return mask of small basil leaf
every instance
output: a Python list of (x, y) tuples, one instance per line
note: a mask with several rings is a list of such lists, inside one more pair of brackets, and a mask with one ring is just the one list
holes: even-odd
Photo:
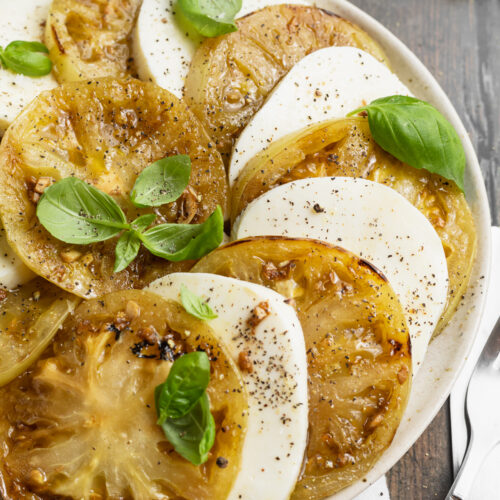
[(390, 96), (373, 101), (369, 105), (358, 109), (348, 115), (349, 117), (362, 111), (367, 113), (371, 133), (375, 141), (380, 147), (394, 156), (399, 160), (416, 168), (424, 169), (455, 182), (460, 189), (464, 191), (464, 177), (466, 161), (463, 146), (457, 133), (453, 127), (448, 121), (438, 110), (428, 103), (412, 97), (402, 96)]
[(124, 213), (112, 197), (75, 177), (68, 177), (57, 182), (45, 190), (38, 204), (36, 213), (41, 223), (52, 236), (67, 243), (76, 244), (91, 244), (109, 239), (117, 235), (124, 229), (129, 229)]
[(199, 319), (204, 320), (214, 319), (218, 317), (216, 313), (212, 309), (202, 298), (192, 292), (182, 283), (180, 293), (182, 305), (187, 312), (192, 315)]
[(132, 227), (138, 231), (141, 232), (145, 231), (154, 221), (156, 219), (156, 215), (154, 214), (146, 214), (142, 216), (141, 216), (134, 220), (131, 224)]
[(7, 68), (7, 63), (5, 61), (4, 55), (4, 51), (2, 47), (0, 47), (0, 65), (6, 68)]
[(234, 21), (237, 13), (241, 10), (242, 4), (242, 0), (178, 0), (178, 5), (183, 15), (201, 35), (208, 37), (214, 37), (236, 31), (237, 27)]
[(10, 50), (18, 49), (26, 51), (35, 52), (39, 52), (49, 54), (49, 50), (43, 43), (35, 41), (14, 41), (9, 43), (5, 49), (6, 53)]
[(179, 419), (167, 418), (161, 426), (164, 433), (169, 442), (173, 445), (176, 452), (194, 465), (199, 466), (207, 461), (209, 452), (215, 441), (215, 424), (214, 419), (210, 411), (210, 405), (208, 396), (205, 391), (202, 396), (189, 413)]
[(206, 353), (202, 351), (189, 353), (177, 359), (173, 364), (165, 382), (157, 387), (156, 400), (156, 404), (158, 416), (158, 424), (162, 425), (167, 418), (179, 418), (184, 416), (191, 411), (194, 406), (202, 396), (208, 385), (210, 378), (210, 362)]
[(2, 53), (2, 64), (14, 72), (33, 77), (38, 77), (46, 75), (52, 71), (52, 63), (48, 56), (48, 50), (46, 46), (39, 42), (34, 42), (14, 41), (9, 44)]
[(141, 241), (135, 231), (126, 231), (119, 239), (115, 248), (115, 256), (114, 273), (120, 272), (127, 268), (132, 261), (137, 257), (141, 245)]
[(198, 259), (202, 257), (219, 246), (223, 238), (223, 229), (224, 221), (221, 208), (217, 207), (213, 214), (202, 224), (164, 224), (153, 227), (140, 235), (141, 240), (146, 248), (153, 254), (167, 260), (176, 262), (185, 260)]
[(177, 200), (188, 185), (191, 172), (191, 161), (188, 155), (180, 155), (176, 156), (168, 157), (153, 163), (141, 172), (136, 181), (130, 195), (131, 200), (137, 207), (156, 207)]

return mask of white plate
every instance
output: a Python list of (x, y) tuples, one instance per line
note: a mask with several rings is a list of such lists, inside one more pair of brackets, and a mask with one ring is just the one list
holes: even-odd
[(317, 0), (315, 4), (350, 20), (365, 30), (380, 43), (388, 56), (393, 70), (416, 96), (433, 104), (450, 120), (462, 139), (467, 159), (466, 182), (466, 196), (473, 213), (478, 236), (478, 251), (469, 287), (462, 302), (450, 323), (430, 345), (424, 363), (415, 380), (407, 409), (393, 442), (366, 477), (333, 496), (331, 500), (348, 500), (357, 495), (390, 469), (415, 442), (430, 423), (446, 400), (468, 354), (478, 329), (484, 306), (489, 278), (491, 254), (491, 222), (487, 195), (478, 161), (467, 133), (458, 115), (444, 92), (434, 78), (418, 58), (398, 39), (388, 30), (371, 17), (345, 0)]

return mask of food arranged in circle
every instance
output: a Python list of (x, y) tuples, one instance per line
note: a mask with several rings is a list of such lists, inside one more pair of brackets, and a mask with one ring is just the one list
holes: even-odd
[(21, 0), (17, 9), (7, 9), (0, 38), (0, 250), (0, 440), (0, 497), (7, 499), (207, 499), (320, 500), (364, 479), (391, 443), (405, 413), (413, 381), (424, 371), (427, 347), (452, 318), (468, 285), (477, 247), (475, 223), (465, 195), (465, 154), (459, 135), (438, 109), (414, 95), (398, 77), (398, 69), (374, 38), (353, 23), (306, 0), (289, 5), (277, 0), (177, 0)]

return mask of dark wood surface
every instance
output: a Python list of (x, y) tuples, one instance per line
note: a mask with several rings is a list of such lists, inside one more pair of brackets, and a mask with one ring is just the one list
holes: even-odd
[[(387, 27), (407, 45), (424, 63), (434, 75), (447, 93), (462, 119), (476, 149), (488, 192), (494, 225), (500, 224), (500, 0), (350, 0), (356, 5), (374, 17)], [(390, 472), (388, 477), (392, 500), (421, 500), (444, 499), (452, 481), (451, 449), (449, 415), (447, 404), (415, 445)]]

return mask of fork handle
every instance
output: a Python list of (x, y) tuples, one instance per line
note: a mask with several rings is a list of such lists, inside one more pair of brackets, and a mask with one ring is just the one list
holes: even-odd
[(473, 484), (478, 472), (488, 453), (491, 443), (483, 442), (476, 439), (472, 432), (466, 454), (453, 484), (445, 500), (465, 500), (469, 499)]

